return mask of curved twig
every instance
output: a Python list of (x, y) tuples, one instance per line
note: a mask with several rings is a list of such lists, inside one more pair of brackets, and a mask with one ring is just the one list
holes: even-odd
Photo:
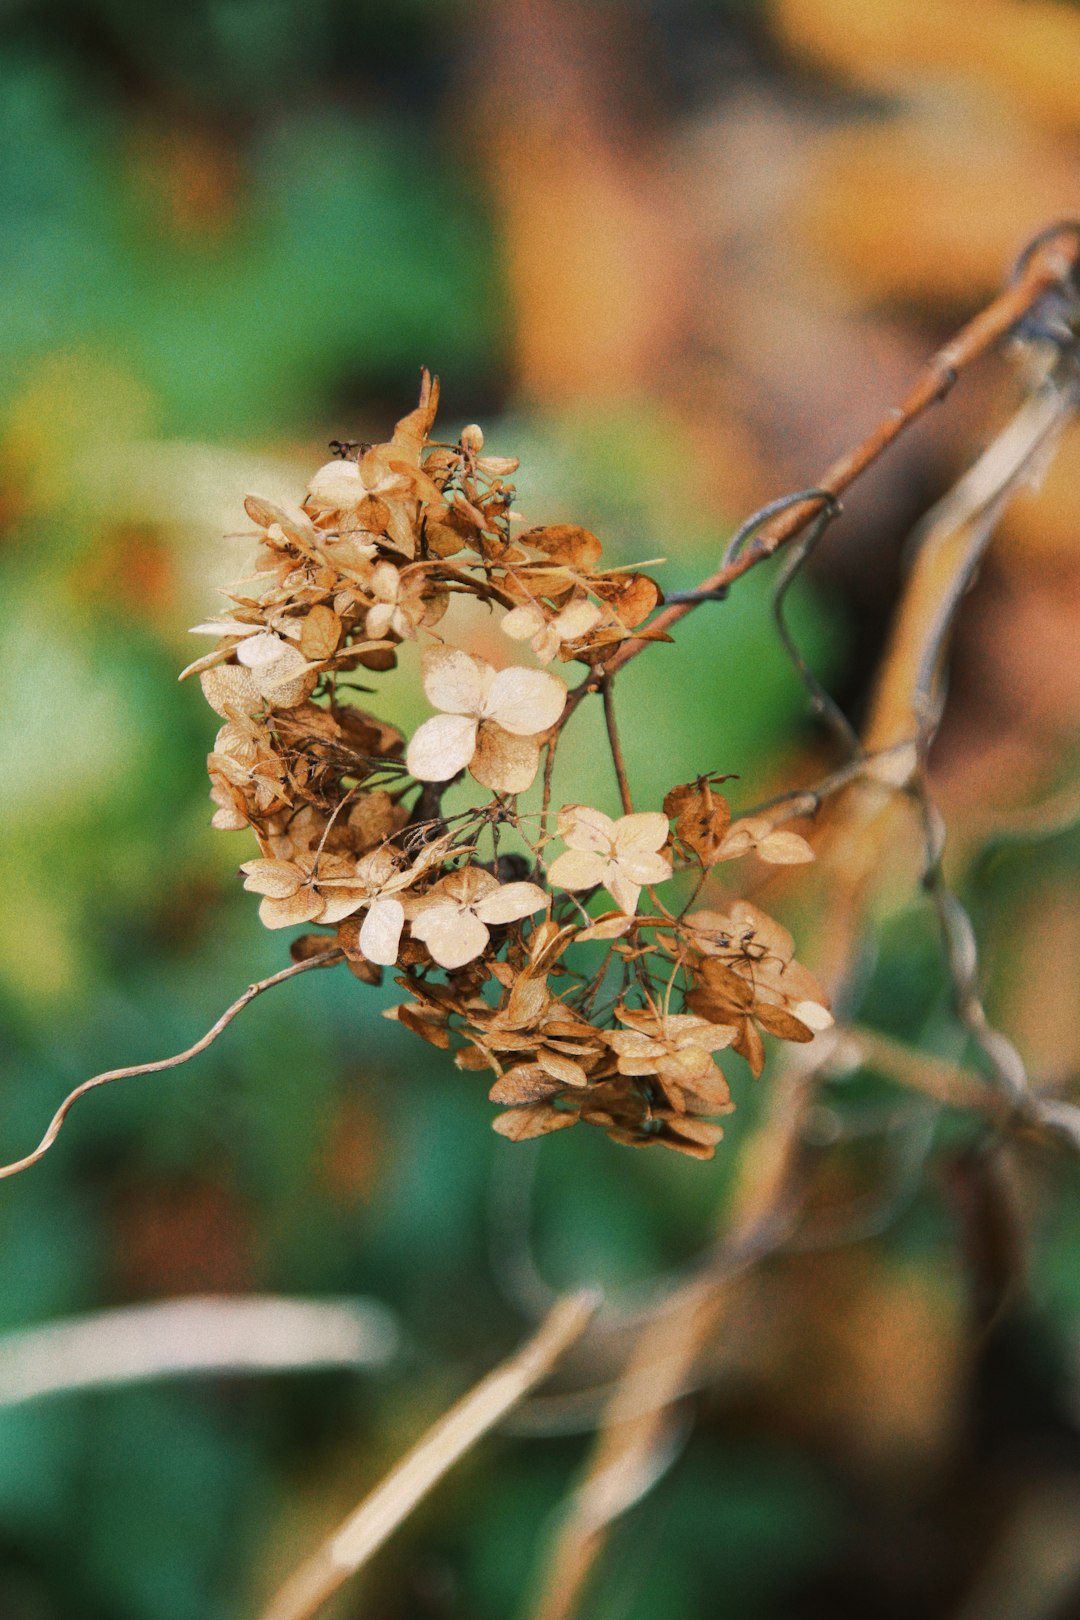
[(276, 985), (310, 970), (330, 965), (345, 958), (339, 947), (335, 946), (325, 952), (293, 965), (252, 985), (228, 1007), (209, 1030), (187, 1049), (170, 1057), (143, 1064), (127, 1066), (103, 1072), (83, 1082), (68, 1094), (56, 1111), (38, 1146), (24, 1157), (0, 1167), (0, 1180), (14, 1176), (38, 1163), (53, 1145), (72, 1107), (86, 1093), (117, 1080), (160, 1072), (181, 1066), (208, 1048), (242, 1010), (262, 993)]
[(813, 712), (829, 726), (846, 754), (852, 758), (861, 752), (859, 737), (844, 713), (817, 677), (799, 648), (785, 616), (785, 603), (789, 589), (831, 522), (840, 514), (842, 507), (836, 498), (827, 494), (823, 497), (826, 503), (813, 521), (807, 533), (793, 545), (773, 590), (772, 603), (774, 622), (783, 647), (809, 697)]

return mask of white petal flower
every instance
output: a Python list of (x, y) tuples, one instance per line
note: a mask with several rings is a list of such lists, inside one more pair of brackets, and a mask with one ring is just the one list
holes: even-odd
[(405, 915), (403, 903), (395, 898), (381, 898), (374, 901), (369, 909), (359, 932), (359, 948), (368, 961), (389, 967), (396, 962)]
[(480, 868), (470, 866), (451, 874), (440, 882), (415, 908), (411, 921), (412, 935), (426, 944), (436, 962), (448, 969), (460, 968), (483, 953), (490, 939), (489, 927), (520, 920), (546, 906), (546, 895), (537, 885), (527, 882), (500, 885), (492, 875)]
[(476, 750), (478, 721), (468, 716), (455, 714), (441, 714), (423, 723), (409, 742), (406, 759), (409, 771), (417, 780), (437, 782), (448, 781), (470, 763)]
[(549, 881), (561, 889), (582, 890), (604, 884), (624, 914), (635, 913), (642, 886), (666, 881), (672, 875), (669, 861), (658, 852), (668, 838), (668, 819), (659, 812), (634, 813), (615, 820), (588, 806), (574, 805), (564, 807), (558, 818), (558, 832), (569, 847), (548, 866)]
[(423, 659), (423, 684), (428, 698), (444, 713), (422, 724), (410, 742), (406, 758), (409, 770), (419, 780), (446, 781), (467, 765), (479, 781), (498, 792), (517, 793), (530, 787), (539, 762), (539, 744), (526, 742), (552, 727), (562, 713), (566, 699), (565, 683), (542, 671), (512, 668), (496, 672), (491, 665), (458, 649), (443, 647), (428, 650)]

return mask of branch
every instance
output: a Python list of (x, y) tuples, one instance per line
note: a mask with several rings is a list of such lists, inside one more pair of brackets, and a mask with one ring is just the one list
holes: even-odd
[(588, 1291), (564, 1297), (552, 1309), (536, 1334), (439, 1419), (308, 1561), (299, 1567), (266, 1607), (262, 1620), (309, 1620), (330, 1596), (373, 1555), (457, 1461), (543, 1379), (584, 1330), (599, 1306), (599, 1294)]
[(335, 946), (325, 952), (293, 965), (252, 985), (224, 1012), (210, 1029), (190, 1047), (171, 1057), (139, 1065), (128, 1066), (103, 1072), (83, 1082), (68, 1094), (57, 1110), (38, 1146), (26, 1156), (0, 1167), (0, 1179), (15, 1176), (39, 1162), (53, 1145), (72, 1107), (86, 1093), (115, 1081), (168, 1070), (181, 1066), (208, 1048), (243, 1009), (266, 990), (309, 970), (330, 965), (344, 957), (339, 947)]

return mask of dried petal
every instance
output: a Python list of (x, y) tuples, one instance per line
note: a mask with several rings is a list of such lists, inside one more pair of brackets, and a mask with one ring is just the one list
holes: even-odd
[(522, 919), (545, 907), (548, 898), (536, 884), (529, 882), (515, 882), (501, 885), (474, 905), (475, 914), (484, 922), (491, 925), (505, 924)]
[(551, 885), (573, 891), (588, 889), (606, 882), (610, 862), (599, 852), (572, 847), (560, 854), (548, 867), (548, 880)]
[(517, 1141), (533, 1138), (574, 1125), (578, 1122), (578, 1114), (557, 1109), (549, 1103), (539, 1102), (508, 1110), (492, 1120), (492, 1129), (510, 1140)]
[(776, 831), (767, 835), (757, 846), (756, 852), (760, 859), (771, 864), (799, 864), (815, 860), (814, 852), (810, 845), (799, 835), (786, 831)]
[(512, 667), (495, 673), (483, 702), (482, 712), (484, 717), (495, 721), (506, 731), (515, 736), (533, 736), (550, 728), (560, 717), (565, 706), (567, 691), (565, 684), (555, 676), (543, 671)]
[(609, 853), (613, 845), (614, 821), (604, 813), (583, 805), (569, 805), (563, 807), (559, 813), (557, 824), (558, 835), (573, 849)]
[(230, 710), (250, 715), (264, 708), (265, 701), (249, 670), (237, 665), (230, 664), (206, 670), (200, 677), (200, 683), (206, 700), (212, 709), (223, 718), (227, 718)]
[(543, 630), (546, 622), (543, 612), (535, 603), (530, 602), (522, 605), (508, 612), (503, 618), (500, 626), (504, 633), (512, 639), (519, 641), (528, 639)]
[(295, 894), (305, 881), (304, 873), (294, 862), (275, 859), (254, 859), (241, 865), (240, 870), (245, 874), (244, 889), (278, 899)]
[(317, 604), (311, 608), (302, 622), (300, 637), (300, 650), (306, 660), (317, 662), (330, 658), (337, 649), (342, 636), (342, 621), (333, 609), (323, 604)]
[(422, 664), (424, 692), (435, 707), (452, 714), (480, 717), (486, 694), (494, 678), (492, 666), (458, 649), (440, 646), (428, 649), (424, 654)]
[(463, 966), (483, 953), (490, 938), (488, 929), (472, 912), (451, 902), (433, 901), (413, 918), (411, 924), (412, 936), (422, 941), (440, 966), (452, 970)]
[(560, 1081), (547, 1072), (538, 1064), (519, 1064), (510, 1069), (493, 1084), (488, 1094), (489, 1100), (505, 1105), (517, 1105), (526, 1104), (552, 1096), (562, 1089)]
[(669, 830), (667, 817), (658, 812), (644, 812), (624, 816), (615, 825), (613, 841), (617, 857), (621, 860), (628, 856), (655, 853), (667, 839)]
[(438, 715), (420, 725), (409, 744), (406, 755), (406, 763), (411, 774), (419, 780), (437, 782), (447, 781), (468, 765), (476, 749), (477, 721), (468, 715), (449, 713)]
[(540, 747), (532, 738), (512, 736), (494, 722), (486, 721), (480, 725), (474, 753), (470, 762), (470, 770), (475, 779), (495, 792), (510, 794), (527, 791), (535, 779), (539, 767)]
[(577, 526), (564, 524), (533, 528), (520, 536), (521, 543), (542, 551), (551, 561), (564, 564), (587, 573), (595, 568), (602, 555), (602, 544), (593, 533)]
[(320, 918), (324, 905), (323, 898), (310, 887), (304, 887), (288, 897), (280, 898), (266, 897), (262, 900), (259, 910), (260, 919), (268, 929), (277, 929), (292, 926)]
[(359, 933), (359, 947), (368, 961), (388, 967), (396, 962), (405, 915), (403, 904), (395, 898), (379, 898), (371, 904)]

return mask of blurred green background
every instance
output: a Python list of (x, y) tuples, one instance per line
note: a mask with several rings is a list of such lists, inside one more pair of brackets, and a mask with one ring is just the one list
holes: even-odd
[[(664, 582), (684, 587), (711, 567), (720, 536), (757, 503), (803, 483), (886, 406), (928, 347), (994, 289), (1014, 249), (1075, 198), (1080, 170), (1080, 12), (1070, 5), (946, 0), (929, 26), (905, 3), (510, 0), (499, 7), (418, 0), (195, 0), (171, 9), (118, 0), (24, 1), (0, 18), (2, 790), (0, 1157), (26, 1152), (69, 1087), (107, 1065), (150, 1060), (190, 1043), (244, 985), (286, 963), (235, 877), (245, 840), (209, 831), (204, 758), (216, 726), (197, 689), (174, 680), (221, 583), (235, 573), (246, 492), (297, 499), (331, 437), (380, 439), (413, 402), (421, 363), (442, 374), (446, 436), (479, 419), (495, 452), (521, 456), (520, 510), (595, 528), (615, 562), (665, 556)], [(379, 1014), (394, 999), (335, 971), (274, 991), (190, 1068), (111, 1087), (83, 1104), (42, 1166), (0, 1186), (0, 1329), (12, 1330), (95, 1308), (210, 1292), (373, 1298), (395, 1313), (403, 1348), (382, 1370), (201, 1379), (42, 1399), (0, 1414), (0, 1613), (8, 1620), (227, 1620), (250, 1614), (439, 1410), (526, 1332), (556, 1288), (598, 1281), (616, 1304), (695, 1256), (716, 1232), (767, 1080), (734, 1075), (739, 1110), (714, 1164), (623, 1151), (583, 1130), (522, 1148), (493, 1136), (483, 1086)], [(822, 1130), (861, 1120), (833, 1172), (837, 1197), (887, 1191), (880, 1228), (774, 1264), (744, 1302), (678, 1463), (618, 1531), (587, 1610), (590, 1620), (1000, 1614), (992, 1560), (1003, 1534), (1043, 1502), (1059, 1539), (1032, 1537), (1027, 1597), (1008, 1616), (1080, 1614), (1062, 1523), (1080, 1528), (1078, 1182), (1064, 1162), (1016, 1172), (1034, 1266), (1016, 1304), (978, 1325), (970, 1204), (987, 1193), (967, 1120), (930, 1121), (896, 1088), (857, 1074), (825, 1099)], [(1077, 442), (1070, 439), (1043, 492), (1013, 513), (964, 627), (937, 774), (984, 942), (994, 1008), (1039, 1076), (1065, 1086), (1080, 1064), (1080, 940), (1075, 833), (996, 843), (989, 806), (1017, 807), (1068, 780), (1078, 721)], [(830, 758), (770, 628), (766, 581), (756, 575), (625, 677), (627, 753), (642, 804), (702, 770), (737, 771), (737, 803), (821, 773)], [(332, 1612), (437, 1620), (521, 1613), (559, 1503), (583, 1458), (595, 1403), (579, 1401), (483, 1444)], [(909, 522), (949, 481), (1008, 394), (989, 366), (859, 494), (794, 610), (802, 642), (857, 718), (893, 603)], [(866, 958), (854, 1013), (887, 1033), (959, 1058), (931, 919), (911, 895), (894, 899)], [(603, 1345), (567, 1372), (566, 1387), (602, 1385), (616, 1369)], [(573, 760), (589, 786), (595, 750), (585, 724)]]

